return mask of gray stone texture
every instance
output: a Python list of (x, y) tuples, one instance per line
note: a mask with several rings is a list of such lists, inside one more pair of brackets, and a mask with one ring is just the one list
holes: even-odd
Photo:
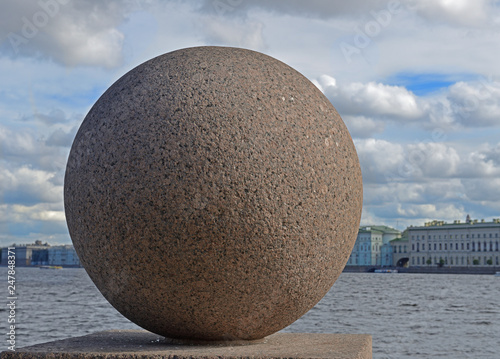
[(289, 325), (313, 307), (328, 291), (340, 274), (354, 245), (362, 208), (362, 181), (358, 158), (349, 132), (332, 104), (310, 81), (286, 64), (260, 53), (242, 49), (219, 47), (201, 47), (179, 50), (159, 56), (131, 70), (110, 87), (90, 110), (76, 135), (67, 164), (64, 193), (66, 216), (71, 237), (81, 261), (96, 286), (110, 303), (127, 318), (148, 330), (168, 337), (216, 340), (258, 339), (271, 334)]
[(113, 359), (142, 358), (184, 359), (201, 358), (205, 359), (246, 358), (303, 358), (372, 359), (372, 336), (360, 334), (353, 335), (347, 334), (302, 334), (280, 333), (269, 336), (261, 343), (242, 345), (235, 345), (231, 342), (211, 344), (194, 345), (178, 344), (157, 335), (144, 331), (119, 330), (102, 332), (89, 335), (41, 344), (19, 349), (15, 352), (2, 352), (1, 359), (83, 359), (100, 358)]

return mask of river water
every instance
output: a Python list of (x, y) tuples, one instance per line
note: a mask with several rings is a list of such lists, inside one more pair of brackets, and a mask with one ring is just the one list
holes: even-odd
[[(388, 274), (364, 273), (343, 273), (328, 294), (309, 312), (285, 330), (285, 332), (338, 333), (362, 333), (372, 335), (374, 358), (474, 358), (500, 359), (500, 278), (492, 275)], [(21, 347), (53, 340), (83, 335), (109, 329), (138, 329), (138, 327), (120, 315), (100, 294), (83, 269), (43, 270), (36, 268), (16, 268), (16, 275), (16, 346)], [(5, 305), (0, 307), (0, 317), (2, 333), (7, 333), (8, 302), (7, 297), (7, 268), (1, 267), (0, 278), (4, 278), (4, 284), (0, 283)], [(5, 351), (8, 345), (5, 334), (0, 349)]]

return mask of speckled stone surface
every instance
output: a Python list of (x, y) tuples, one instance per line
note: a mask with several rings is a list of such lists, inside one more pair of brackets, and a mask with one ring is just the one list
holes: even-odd
[(85, 336), (50, 342), (19, 349), (15, 352), (4, 351), (1, 355), (1, 359), (40, 359), (44, 358), (59, 359), (88, 359), (93, 358), (124, 359), (129, 358), (140, 359), (145, 358), (182, 359), (201, 358), (205, 359), (244, 358), (299, 358), (372, 359), (372, 336), (360, 334), (310, 334), (280, 333), (267, 337), (264, 343), (234, 346), (229, 343), (222, 345), (182, 345), (174, 344), (163, 338), (148, 332), (142, 331), (121, 330), (101, 332)]
[(81, 261), (94, 283), (110, 303), (126, 317), (149, 331), (174, 338), (194, 338), (211, 340), (254, 339), (265, 337), (289, 325), (313, 307), (327, 292), (340, 274), (354, 245), (362, 208), (362, 180), (358, 158), (348, 130), (330, 102), (309, 80), (282, 62), (260, 53), (236, 48), (201, 47), (179, 50), (154, 58), (128, 72), (105, 92), (88, 113), (75, 138), (67, 164), (64, 191), (66, 216), (70, 234)]

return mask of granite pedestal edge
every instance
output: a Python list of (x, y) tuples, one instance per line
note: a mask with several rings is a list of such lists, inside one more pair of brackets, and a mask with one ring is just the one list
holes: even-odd
[(322, 334), (300, 333), (279, 333), (266, 337), (264, 341), (245, 345), (212, 344), (194, 345), (181, 345), (149, 332), (140, 330), (113, 330), (100, 332), (88, 335), (40, 344), (18, 349), (16, 352), (7, 351), (1, 352), (1, 359), (83, 359), (94, 358), (111, 359), (144, 358), (187, 359), (202, 358), (206, 359), (245, 358), (327, 358), (350, 359), (372, 359), (372, 339), (370, 335), (358, 334)]

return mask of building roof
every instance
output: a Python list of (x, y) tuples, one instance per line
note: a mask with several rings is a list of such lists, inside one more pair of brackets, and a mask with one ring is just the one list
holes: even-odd
[(397, 238), (390, 241), (389, 241), (390, 243), (401, 242), (407, 242), (409, 241), (408, 237), (400, 237), (402, 238)]
[(360, 233), (371, 233), (390, 234), (400, 234), (401, 232), (393, 228), (383, 225), (369, 225), (371, 226), (366, 226), (360, 227), (359, 232)]
[(484, 219), (480, 221), (476, 220), (471, 220), (464, 222), (459, 221), (461, 220), (456, 220), (452, 223), (448, 223), (443, 221), (439, 221), (435, 220), (430, 222), (426, 222), (423, 226), (411, 226), (406, 229), (410, 231), (421, 230), (432, 230), (447, 229), (470, 228), (484, 228), (489, 227), (500, 228), (500, 219), (494, 219), (490, 222), (486, 222)]

